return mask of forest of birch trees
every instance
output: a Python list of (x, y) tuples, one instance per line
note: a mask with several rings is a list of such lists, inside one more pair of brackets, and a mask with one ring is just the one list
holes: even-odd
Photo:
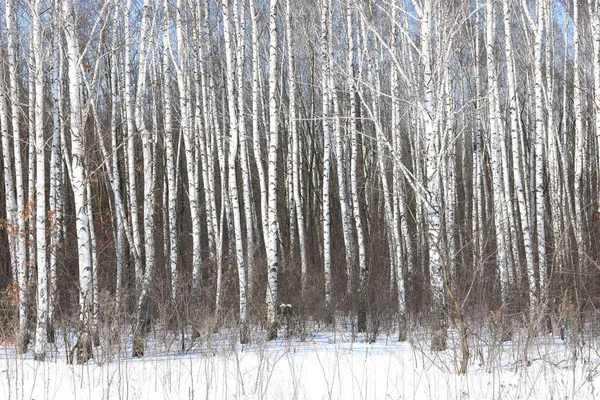
[(103, 337), (98, 332), (109, 316), (130, 330), (134, 357), (144, 355), (148, 331), (160, 325), (191, 336), (226, 325), (235, 327), (238, 342), (247, 343), (258, 330), (271, 340), (282, 334), (282, 313), (306, 324), (348, 321), (356, 332), (376, 331), (381, 324), (392, 324), (400, 341), (410, 328), (420, 326), (430, 330), (434, 348), (444, 349), (447, 328), (465, 333), (469, 324), (531, 324), (539, 329), (581, 330), (600, 305), (600, 0), (2, 0), (0, 7), (0, 327), (20, 350), (42, 361), (60, 329), (75, 332), (78, 363), (88, 360)]

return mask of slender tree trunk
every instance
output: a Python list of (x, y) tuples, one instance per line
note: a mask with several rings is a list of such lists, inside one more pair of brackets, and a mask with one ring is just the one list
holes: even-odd
[(498, 261), (502, 299), (505, 305), (508, 301), (510, 282), (509, 252), (507, 240), (506, 219), (503, 194), (504, 190), (503, 179), (508, 179), (502, 175), (502, 147), (500, 130), (497, 80), (496, 61), (494, 54), (496, 24), (495, 23), (495, 6), (493, 2), (486, 5), (486, 34), (487, 56), (487, 66), (489, 101), (489, 133), (491, 144), (491, 156), (493, 187), (494, 220), (496, 232), (496, 244), (498, 248)]
[(64, 128), (61, 119), (61, 103), (63, 99), (62, 89), (63, 75), (63, 56), (59, 50), (60, 36), (53, 43), (53, 51), (54, 55), (52, 81), (52, 106), (53, 124), (50, 166), (50, 177), (49, 210), (48, 216), (50, 241), (49, 279), (48, 324), (48, 340), (54, 343), (55, 335), (55, 328), (54, 323), (57, 298), (57, 283), (58, 251), (62, 242), (61, 227), (64, 223), (63, 218), (62, 202), (64, 201), (63, 153), (62, 132)]
[(171, 282), (171, 301), (173, 309), (176, 309), (180, 295), (179, 272), (178, 259), (179, 261), (178, 246), (177, 217), (177, 187), (174, 140), (173, 127), (173, 117), (172, 104), (173, 100), (171, 90), (171, 77), (169, 57), (169, 53), (171, 45), (169, 38), (169, 30), (170, 26), (168, 8), (168, 1), (165, 0), (163, 8), (164, 15), (164, 27), (165, 25), (163, 40), (164, 51), (163, 58), (163, 68), (164, 86), (163, 90), (164, 102), (164, 138), (166, 157), (165, 171), (167, 178), (167, 199), (169, 243), (169, 259), (168, 259)]
[(117, 137), (117, 124), (119, 100), (118, 70), (117, 66), (118, 62), (117, 50), (119, 45), (118, 40), (118, 26), (119, 6), (116, 2), (113, 20), (113, 59), (111, 65), (111, 121), (110, 125), (111, 137), (111, 169), (109, 173), (115, 206), (115, 217), (116, 221), (115, 234), (115, 254), (116, 268), (115, 311), (120, 314), (122, 305), (123, 286), (122, 281), (124, 257), (124, 237), (125, 229), (124, 218), (125, 214), (123, 202), (119, 186), (120, 180), (119, 165), (119, 147)]
[[(13, 155), (11, 151), (9, 142), (10, 138), (8, 119), (8, 110), (6, 89), (3, 82), (0, 82), (0, 127), (2, 151), (4, 186), (6, 213), (6, 225), (2, 226), (7, 231), (9, 246), (9, 254), (14, 283), (19, 287), (19, 277), (21, 266), (19, 262), (19, 241), (18, 220), (19, 218), (15, 188), (12, 175), (13, 173)], [(4, 67), (1, 67), (0, 72), (4, 76)]]
[(331, 254), (331, 240), (330, 191), (330, 172), (331, 138), (330, 101), (329, 84), (330, 66), (329, 59), (330, 55), (329, 44), (329, 37), (331, 33), (330, 24), (330, 10), (331, 4), (330, 0), (323, 0), (321, 15), (321, 36), (322, 88), (323, 140), (322, 192), (322, 221), (323, 243), (323, 251), (325, 286), (325, 307), (328, 313), (332, 313), (332, 277)]
[(426, 191), (425, 200), (427, 227), (427, 234), (429, 246), (429, 261), (430, 283), (433, 294), (433, 300), (432, 304), (436, 321), (434, 336), (431, 347), (436, 350), (444, 350), (446, 346), (446, 332), (445, 311), (446, 305), (444, 284), (442, 276), (442, 265), (445, 261), (441, 259), (444, 246), (441, 230), (441, 211), (440, 164), (439, 160), (440, 144), (439, 133), (437, 129), (437, 115), (436, 106), (434, 102), (433, 69), (431, 55), (433, 42), (431, 35), (432, 23), (432, 7), (431, 0), (424, 0), (423, 6), (420, 17), (421, 29), (421, 62), (423, 66), (423, 102), (422, 115), (425, 132), (425, 141), (427, 152), (425, 174), (426, 179), (425, 184)]
[[(392, 192), (393, 214), (392, 229), (399, 230), (394, 234), (398, 239), (398, 244), (391, 250), (395, 253), (396, 265), (395, 274), (397, 294), (398, 312), (400, 324), (404, 323), (406, 312), (405, 266), (411, 265), (413, 251), (408, 224), (408, 206), (406, 202), (406, 186), (402, 168), (402, 156), (405, 139), (401, 137), (401, 105), (399, 95), (399, 66), (393, 64), (390, 74), (392, 105), (391, 121), (392, 125), (392, 138), (393, 188)], [(399, 23), (394, 23), (392, 29), (392, 39), (391, 50), (395, 52), (399, 33)], [(393, 2), (394, 12), (394, 21), (400, 21), (397, 0)], [(400, 326), (399, 339), (403, 340), (406, 336), (404, 327)]]
[[(505, 49), (507, 64), (507, 79), (510, 113), (510, 123), (513, 173), (514, 185), (518, 203), (520, 221), (523, 234), (523, 242), (524, 246), (526, 263), (527, 279), (530, 289), (535, 287), (534, 258), (532, 236), (532, 232), (530, 224), (529, 209), (527, 202), (525, 191), (526, 186), (521, 165), (522, 156), (521, 149), (519, 142), (518, 120), (519, 106), (516, 92), (515, 69), (513, 53), (511, 27), (510, 22), (512, 18), (510, 4), (509, 0), (503, 0), (504, 31), (505, 35)], [(530, 306), (535, 302), (535, 297), (530, 296)]]
[(231, 41), (231, 26), (229, 9), (230, 7), (229, 0), (224, 0), (222, 4), (227, 70), (227, 92), (229, 116), (229, 129), (230, 133), (228, 167), (228, 187), (233, 217), (234, 233), (235, 249), (236, 264), (238, 271), (240, 326), (240, 343), (246, 343), (247, 339), (247, 307), (246, 284), (246, 273), (243, 249), (240, 206), (238, 193), (236, 167), (236, 161), (239, 143), (239, 123), (235, 100), (236, 99), (234, 87), (235, 77), (235, 66), (232, 58), (234, 50)]
[[(28, 155), (27, 190), (26, 198), (27, 202), (27, 231), (26, 235), (27, 241), (28, 261), (31, 266), (37, 263), (37, 244), (35, 235), (36, 233), (36, 195), (35, 191), (36, 169), (36, 136), (35, 115), (36, 87), (35, 83), (36, 77), (35, 53), (33, 35), (33, 29), (30, 34), (29, 53), (28, 78), (28, 113), (27, 124), (28, 130), (27, 151)], [(36, 268), (29, 268), (28, 275), (30, 282), (36, 281)]]
[(73, 192), (76, 217), (77, 243), (78, 248), (80, 304), (78, 351), (78, 363), (85, 363), (92, 355), (90, 330), (91, 326), (92, 286), (91, 240), (89, 229), (89, 221), (86, 207), (87, 197), (85, 179), (85, 150), (81, 112), (79, 62), (79, 51), (75, 29), (74, 4), (69, 0), (63, 0), (62, 4), (64, 23), (64, 30), (67, 47), (70, 111), (69, 117), (71, 137), (72, 167), (71, 187)]
[(41, 2), (37, 0), (32, 4), (33, 28), (34, 69), (35, 99), (35, 135), (36, 171), (35, 186), (36, 222), (35, 227), (37, 266), (37, 317), (36, 336), (34, 352), (34, 359), (44, 362), (46, 355), (48, 314), (48, 273), (46, 231), (46, 172), (44, 151), (45, 147), (44, 126), (44, 77), (41, 20)]
[(127, 137), (126, 147), (127, 151), (127, 193), (129, 202), (130, 226), (132, 241), (129, 245), (134, 260), (136, 297), (140, 293), (143, 276), (144, 268), (142, 260), (142, 249), (141, 238), (139, 230), (139, 210), (137, 196), (136, 173), (136, 155), (135, 142), (136, 134), (134, 108), (133, 87), (133, 74), (131, 60), (132, 55), (131, 44), (133, 40), (130, 26), (131, 24), (132, 0), (128, 0), (126, 4), (125, 13), (124, 36), (125, 34), (125, 80), (125, 89), (124, 87), (126, 119)]
[[(349, 124), (351, 143), (350, 177), (352, 198), (352, 209), (357, 237), (358, 261), (358, 277), (357, 298), (359, 302), (359, 309), (362, 298), (362, 294), (366, 292), (366, 288), (368, 276), (368, 271), (366, 249), (365, 231), (363, 227), (363, 223), (359, 193), (359, 149), (360, 141), (357, 126), (360, 119), (357, 114), (361, 107), (357, 103), (358, 96), (355, 64), (355, 55), (356, 53), (353, 28), (355, 24), (351, 7), (348, 5), (346, 11), (348, 42), (348, 58), (347, 62), (348, 80), (350, 95), (349, 107), (350, 115)], [(358, 316), (364, 320), (366, 316)], [(358, 321), (362, 323), (360, 325), (364, 325), (364, 321)]]
[(535, 167), (536, 228), (537, 236), (537, 253), (539, 276), (539, 280), (535, 287), (530, 287), (530, 293), (535, 295), (536, 303), (545, 301), (545, 293), (547, 281), (547, 276), (545, 214), (546, 201), (544, 168), (545, 164), (545, 147), (546, 137), (544, 120), (543, 99), (543, 82), (542, 59), (544, 28), (544, 21), (543, 8), (540, 0), (537, 3), (537, 18), (534, 53), (535, 61), (535, 155), (536, 158)]
[(246, 278), (247, 296), (252, 298), (254, 275), (254, 266), (255, 234), (252, 208), (250, 172), (246, 142), (247, 133), (246, 129), (244, 85), (245, 43), (246, 38), (245, 31), (246, 22), (245, 15), (244, 0), (236, 0), (234, 7), (234, 19), (236, 23), (237, 39), (236, 53), (237, 65), (236, 75), (238, 92), (237, 94), (238, 106), (239, 158), (242, 181), (242, 192), (244, 211), (246, 234), (246, 252), (247, 256), (245, 265), (247, 270)]
[(294, 46), (292, 30), (292, 22), (290, 0), (286, 0), (285, 23), (286, 29), (288, 60), (288, 74), (289, 78), (288, 82), (289, 92), (289, 114), (290, 122), (289, 127), (292, 144), (292, 185), (296, 222), (298, 233), (300, 264), (301, 288), (302, 297), (306, 290), (308, 265), (306, 243), (306, 234), (304, 217), (303, 204), (301, 193), (300, 160), (301, 146), (297, 124), (296, 95), (296, 91)]
[(270, 0), (269, 11), (269, 132), (268, 155), (268, 240), (266, 244), (267, 260), (267, 294), (266, 298), (267, 312), (267, 321), (270, 326), (268, 338), (273, 340), (277, 333), (278, 283), (278, 244), (279, 224), (277, 212), (277, 163), (279, 139), (278, 126), (277, 79), (278, 74), (277, 53), (278, 38), (277, 23), (277, 0)]
[(260, 61), (259, 34), (258, 22), (259, 18), (258, 11), (255, 7), (254, 0), (249, 2), (252, 21), (252, 115), (253, 149), (255, 161), (257, 167), (258, 175), (260, 198), (260, 209), (261, 221), (263, 232), (263, 238), (265, 245), (268, 241), (268, 218), (267, 205), (268, 201), (267, 188), (267, 183), (260, 140), (260, 112), (259, 108), (260, 102), (260, 83), (259, 81), (262, 68)]
[(149, 44), (145, 39), (148, 33), (150, 24), (148, 12), (150, 5), (149, 0), (145, 0), (142, 18), (140, 35), (142, 39), (139, 55), (139, 70), (137, 89), (135, 100), (135, 130), (141, 134), (144, 177), (144, 206), (143, 211), (145, 270), (142, 278), (136, 310), (136, 323), (134, 331), (133, 348), (133, 357), (141, 357), (144, 353), (144, 344), (143, 337), (150, 321), (149, 308), (149, 300), (154, 274), (156, 253), (154, 236), (155, 222), (154, 214), (155, 194), (155, 173), (156, 167), (155, 162), (154, 143), (155, 139), (154, 128), (149, 127), (142, 108), (147, 88), (146, 80), (150, 71), (148, 66)]
[(580, 70), (580, 57), (581, 47), (579, 5), (579, 1), (573, 1), (573, 46), (574, 50), (573, 57), (573, 103), (575, 118), (575, 130), (574, 134), (575, 138), (574, 161), (574, 177), (575, 233), (578, 250), (578, 265), (580, 277), (586, 270), (587, 258), (586, 254), (587, 250), (584, 239), (585, 228), (583, 214), (584, 195), (586, 186), (585, 177), (585, 166), (587, 165), (585, 151), (586, 133), (584, 129), (584, 117), (582, 108), (582, 74)]
[(18, 352), (22, 354), (26, 352), (29, 341), (29, 336), (27, 324), (27, 311), (29, 307), (28, 296), (27, 238), (26, 233), (26, 200), (23, 173), (23, 163), (21, 153), (21, 140), (20, 119), (23, 115), (19, 97), (18, 70), (15, 39), (15, 11), (16, 5), (13, 0), (5, 0), (8, 62), (8, 68), (10, 87), (11, 119), (11, 123), (13, 142), (13, 148), (17, 210), (18, 214), (16, 231), (17, 241), (16, 261), (17, 267), (17, 279), (19, 291), (19, 336), (17, 346)]
[(191, 93), (189, 93), (187, 82), (188, 80), (189, 66), (186, 60), (188, 55), (185, 43), (187, 39), (184, 35), (182, 18), (185, 11), (182, 1), (178, 0), (176, 4), (177, 11), (176, 20), (176, 28), (178, 57), (177, 74), (177, 82), (179, 90), (179, 98), (181, 117), (180, 124), (185, 146), (187, 174), (188, 174), (188, 194), (190, 207), (192, 231), (192, 292), (195, 297), (199, 296), (201, 284), (202, 271), (201, 246), (201, 227), (199, 201), (199, 177), (197, 161), (196, 146), (194, 132), (190, 125), (190, 106)]

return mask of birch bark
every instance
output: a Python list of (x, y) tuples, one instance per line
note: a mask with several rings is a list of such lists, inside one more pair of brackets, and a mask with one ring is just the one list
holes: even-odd
[(133, 72), (131, 62), (132, 52), (131, 45), (133, 38), (130, 25), (131, 25), (132, 0), (128, 0), (126, 4), (125, 13), (124, 31), (125, 39), (125, 65), (124, 88), (126, 117), (127, 137), (126, 147), (127, 151), (127, 194), (129, 202), (129, 207), (130, 221), (129, 225), (133, 242), (130, 242), (130, 250), (132, 254), (134, 262), (136, 295), (139, 295), (141, 288), (141, 282), (143, 278), (142, 246), (139, 228), (139, 211), (137, 195), (136, 174), (136, 154), (135, 145), (136, 131), (135, 124), (133, 84)]
[(446, 305), (444, 285), (442, 277), (442, 251), (444, 247), (443, 238), (441, 234), (441, 206), (440, 169), (439, 157), (440, 147), (439, 133), (437, 129), (437, 114), (434, 96), (434, 77), (432, 69), (433, 62), (432, 57), (432, 33), (433, 25), (432, 4), (431, 0), (424, 0), (420, 11), (421, 55), (421, 62), (423, 70), (423, 82), (422, 86), (423, 100), (421, 112), (425, 133), (426, 156), (425, 177), (425, 210), (427, 226), (427, 233), (429, 248), (429, 262), (430, 284), (433, 297), (432, 305), (437, 318), (441, 321), (436, 325), (435, 342), (431, 346), (436, 350), (443, 350), (446, 346), (446, 324), (443, 316)]
[(145, 119), (143, 105), (147, 88), (147, 79), (150, 72), (149, 64), (150, 43), (147, 38), (149, 34), (151, 21), (149, 19), (150, 0), (144, 0), (140, 34), (142, 39), (140, 44), (139, 59), (139, 71), (135, 102), (135, 130), (140, 133), (142, 143), (143, 169), (144, 183), (143, 187), (144, 199), (143, 218), (144, 234), (144, 255), (145, 267), (141, 282), (139, 295), (136, 308), (136, 325), (134, 331), (132, 356), (141, 357), (144, 353), (144, 344), (143, 337), (150, 321), (149, 308), (149, 300), (156, 262), (155, 257), (154, 220), (155, 194), (155, 174), (154, 129), (149, 126)]
[(235, 253), (237, 270), (238, 270), (240, 329), (240, 343), (246, 343), (247, 339), (247, 308), (246, 285), (246, 267), (244, 261), (240, 206), (238, 193), (236, 167), (236, 161), (239, 143), (239, 125), (238, 116), (236, 108), (236, 98), (234, 84), (236, 75), (234, 61), (232, 57), (234, 54), (234, 49), (232, 43), (232, 30), (229, 11), (230, 5), (229, 0), (223, 0), (222, 5), (227, 71), (227, 96), (228, 102), (230, 139), (229, 140), (228, 173), (228, 185), (230, 204), (232, 212), (234, 229)]
[(173, 307), (177, 306), (179, 299), (179, 267), (178, 262), (179, 258), (178, 249), (177, 218), (177, 186), (173, 126), (173, 120), (171, 82), (171, 75), (169, 58), (169, 54), (171, 46), (169, 35), (170, 22), (169, 21), (168, 0), (164, 0), (163, 5), (164, 18), (163, 55), (163, 68), (164, 87), (163, 91), (164, 101), (164, 130), (165, 134), (164, 141), (165, 145), (166, 169), (165, 173), (167, 177), (167, 199), (169, 243), (169, 267), (171, 282), (171, 302)]
[(330, 313), (332, 304), (332, 277), (331, 254), (331, 237), (330, 196), (330, 174), (331, 140), (330, 101), (329, 85), (330, 65), (329, 60), (330, 56), (329, 43), (329, 37), (331, 33), (330, 24), (330, 10), (331, 4), (330, 0), (322, 0), (321, 19), (321, 65), (322, 80), (321, 85), (322, 89), (323, 139), (322, 193), (322, 219), (324, 274), (325, 280), (325, 307)]
[(301, 194), (300, 161), (301, 146), (297, 124), (296, 95), (297, 88), (296, 86), (294, 44), (292, 33), (292, 22), (290, 0), (286, 0), (285, 21), (287, 42), (288, 62), (289, 107), (290, 121), (289, 127), (292, 144), (292, 186), (296, 220), (296, 224), (298, 232), (299, 252), (300, 257), (301, 293), (304, 294), (306, 290), (308, 266), (306, 244), (306, 234), (303, 207), (303, 203)]
[(510, 281), (509, 253), (507, 239), (508, 234), (504, 203), (504, 189), (502, 164), (501, 135), (499, 119), (498, 83), (496, 70), (497, 66), (494, 50), (496, 33), (496, 25), (495, 21), (496, 15), (494, 2), (490, 2), (486, 6), (485, 36), (487, 49), (486, 53), (489, 100), (489, 133), (491, 145), (491, 155), (493, 190), (494, 220), (496, 232), (496, 244), (498, 248), (498, 262), (500, 277), (500, 284), (503, 302), (507, 302), (509, 293)]
[(85, 178), (85, 147), (81, 112), (79, 64), (79, 51), (75, 29), (74, 4), (69, 0), (62, 0), (62, 6), (64, 25), (64, 31), (67, 48), (70, 111), (69, 116), (71, 137), (72, 165), (71, 187), (73, 192), (75, 207), (78, 253), (80, 302), (78, 356), (77, 361), (82, 364), (92, 357), (90, 329), (91, 329), (92, 283), (91, 242), (88, 215), (86, 209), (87, 196)]
[(29, 307), (28, 294), (27, 240), (26, 231), (26, 202), (23, 172), (23, 163), (21, 153), (21, 140), (20, 119), (23, 115), (19, 97), (19, 86), (17, 77), (18, 71), (15, 37), (15, 26), (16, 22), (15, 11), (16, 3), (12, 0), (6, 0), (5, 4), (9, 82), (10, 86), (10, 106), (15, 178), (15, 187), (17, 207), (17, 244), (16, 248), (17, 280), (19, 291), (19, 326), (18, 351), (22, 354), (26, 352), (29, 341), (29, 334), (27, 328), (27, 311)]
[(46, 356), (48, 313), (48, 273), (46, 231), (46, 180), (44, 122), (44, 51), (42, 47), (41, 14), (41, 1), (37, 0), (32, 3), (33, 31), (32, 36), (34, 53), (35, 114), (35, 164), (36, 168), (35, 187), (36, 220), (35, 229), (37, 265), (37, 306), (36, 335), (34, 353), (34, 360), (44, 361)]
[(273, 339), (277, 332), (278, 284), (278, 244), (279, 224), (277, 212), (277, 186), (278, 182), (277, 171), (277, 163), (279, 139), (278, 124), (277, 79), (278, 74), (277, 53), (278, 40), (277, 19), (277, 0), (270, 0), (269, 8), (269, 121), (268, 166), (268, 241), (266, 245), (268, 274), (267, 275), (268, 286), (266, 299), (268, 324), (270, 325), (269, 338)]

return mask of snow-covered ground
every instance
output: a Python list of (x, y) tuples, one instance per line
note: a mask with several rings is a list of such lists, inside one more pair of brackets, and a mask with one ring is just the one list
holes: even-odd
[(492, 346), (475, 334), (472, 338), (471, 349), (472, 355), (467, 376), (456, 373), (460, 357), (458, 342), (451, 338), (449, 350), (436, 353), (429, 351), (426, 336), (411, 335), (410, 342), (399, 343), (392, 337), (381, 337), (371, 345), (360, 336), (353, 337), (348, 333), (321, 333), (301, 341), (294, 339), (280, 339), (268, 343), (259, 341), (249, 346), (236, 345), (233, 338), (217, 337), (207, 340), (184, 353), (165, 352), (165, 342), (150, 341), (151, 354), (139, 359), (97, 356), (96, 360), (84, 365), (69, 365), (60, 350), (43, 363), (33, 361), (31, 356), (17, 356), (11, 347), (0, 348), (0, 399), (57, 399), (323, 399), (600, 399), (600, 343), (590, 338), (573, 353), (574, 345), (551, 336), (537, 337), (528, 347), (526, 359), (525, 341), (516, 340)]

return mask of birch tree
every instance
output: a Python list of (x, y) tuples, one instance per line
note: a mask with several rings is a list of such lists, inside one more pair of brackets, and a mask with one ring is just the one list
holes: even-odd
[[(531, 291), (535, 285), (534, 262), (534, 257), (532, 237), (532, 230), (530, 224), (529, 208), (527, 205), (525, 176), (521, 167), (522, 149), (520, 145), (519, 134), (518, 119), (519, 107), (516, 90), (515, 73), (515, 66), (513, 52), (511, 25), (511, 9), (509, 1), (503, 0), (504, 33), (505, 37), (505, 48), (507, 67), (507, 79), (510, 113), (510, 123), (513, 175), (515, 190), (517, 197), (521, 227), (523, 232), (523, 241), (525, 252), (527, 279)], [(532, 305), (536, 298), (530, 296), (530, 304)]]
[(358, 175), (359, 167), (359, 141), (357, 127), (357, 106), (356, 102), (357, 96), (356, 92), (357, 88), (355, 73), (355, 45), (353, 28), (354, 24), (354, 20), (352, 8), (348, 5), (346, 12), (348, 43), (348, 49), (347, 70), (349, 91), (350, 95), (349, 104), (349, 131), (351, 142), (350, 176), (352, 199), (352, 208), (354, 223), (356, 231), (358, 255), (358, 270), (359, 268), (358, 281), (359, 295), (365, 291), (368, 270), (366, 256), (365, 234), (363, 228), (359, 195), (359, 179)]
[(289, 105), (290, 119), (289, 128), (292, 144), (292, 176), (293, 204), (295, 208), (294, 214), (296, 218), (296, 224), (298, 235), (299, 252), (300, 260), (301, 292), (303, 295), (306, 290), (307, 282), (306, 282), (308, 265), (306, 243), (306, 236), (303, 203), (301, 194), (300, 169), (300, 160), (301, 146), (297, 124), (296, 95), (295, 66), (294, 45), (292, 33), (292, 21), (290, 0), (286, 0), (285, 19), (285, 25), (287, 42), (288, 64), (288, 75)]
[[(2, 221), (2, 225), (7, 232), (10, 256), (11, 270), (13, 274), (13, 279), (18, 279), (19, 271), (21, 267), (18, 262), (18, 234), (17, 221), (19, 217), (17, 209), (15, 190), (12, 174), (13, 168), (12, 163), (13, 157), (10, 146), (10, 142), (8, 118), (8, 110), (6, 89), (4, 83), (0, 83), (0, 127), (2, 151), (4, 186), (6, 213), (6, 220)], [(0, 70), (4, 75), (4, 67)]]
[(166, 164), (165, 166), (167, 179), (167, 198), (169, 245), (169, 266), (171, 282), (171, 298), (172, 306), (176, 307), (180, 297), (179, 282), (179, 264), (177, 222), (177, 187), (173, 125), (172, 94), (171, 90), (170, 53), (171, 44), (169, 34), (170, 26), (168, 0), (164, 0), (163, 4), (164, 22), (162, 69), (164, 80), (163, 86), (164, 106), (164, 137)]
[(35, 57), (34, 64), (35, 88), (35, 136), (36, 168), (35, 188), (36, 216), (36, 229), (37, 281), (37, 309), (36, 336), (34, 354), (34, 360), (45, 361), (47, 340), (48, 306), (48, 274), (46, 232), (46, 182), (44, 122), (44, 53), (42, 45), (41, 16), (41, 1), (37, 0), (32, 4), (33, 28), (32, 38)]
[(138, 357), (144, 354), (143, 336), (149, 323), (149, 298), (154, 276), (154, 271), (156, 262), (155, 257), (154, 223), (155, 183), (155, 170), (154, 131), (156, 127), (152, 128), (146, 120), (142, 106), (144, 99), (144, 93), (147, 89), (147, 82), (148, 76), (151, 72), (148, 59), (150, 51), (150, 43), (146, 38), (150, 32), (149, 0), (145, 0), (143, 10), (140, 34), (143, 40), (140, 45), (139, 64), (140, 68), (135, 99), (135, 126), (141, 137), (144, 171), (144, 207), (143, 211), (145, 268), (141, 283), (139, 296), (136, 309), (136, 323), (133, 342), (133, 356)]
[(86, 208), (87, 196), (85, 178), (85, 147), (81, 111), (79, 66), (80, 57), (75, 28), (75, 13), (74, 4), (69, 0), (62, 0), (62, 6), (64, 25), (64, 33), (67, 46), (67, 56), (69, 87), (69, 124), (70, 128), (72, 173), (71, 182), (75, 206), (79, 271), (79, 316), (78, 362), (85, 363), (92, 355), (91, 342), (92, 286), (91, 241), (89, 229), (89, 220)]
[(131, 61), (131, 45), (132, 41), (131, 22), (132, 0), (128, 0), (125, 7), (124, 24), (125, 45), (124, 64), (125, 69), (124, 74), (124, 86), (125, 116), (127, 132), (127, 193), (129, 205), (129, 210), (130, 220), (129, 225), (133, 242), (128, 244), (135, 264), (135, 272), (136, 294), (139, 294), (143, 272), (141, 236), (139, 230), (139, 209), (137, 195), (136, 176), (135, 137), (134, 99), (132, 78), (133, 73)]
[(277, 171), (278, 146), (279, 140), (278, 126), (279, 120), (278, 115), (277, 88), (278, 63), (277, 58), (278, 35), (277, 24), (277, 0), (270, 0), (269, 7), (269, 131), (268, 154), (268, 240), (266, 244), (268, 273), (267, 278), (268, 284), (266, 300), (267, 306), (267, 319), (270, 326), (268, 336), (271, 340), (277, 334), (277, 328), (276, 324), (278, 301), (278, 250), (279, 226), (277, 204), (277, 186), (278, 182)]
[(325, 306), (326, 310), (330, 311), (332, 304), (332, 274), (331, 265), (330, 200), (330, 168), (331, 146), (331, 133), (329, 80), (330, 70), (329, 55), (330, 17), (330, 9), (331, 5), (329, 0), (323, 0), (321, 12), (321, 39), (322, 85), (323, 141), (323, 156), (322, 179), (322, 215), (323, 251), (325, 286)]
[(240, 298), (239, 302), (240, 322), (240, 342), (244, 344), (247, 340), (246, 324), (247, 312), (246, 277), (246, 273), (244, 259), (242, 235), (240, 205), (238, 193), (236, 167), (236, 160), (239, 147), (240, 133), (238, 116), (235, 101), (236, 97), (234, 88), (235, 76), (235, 67), (233, 57), (234, 50), (231, 41), (231, 26), (229, 9), (230, 5), (228, 0), (224, 0), (222, 4), (226, 56), (228, 77), (227, 82), (227, 92), (229, 116), (229, 134), (228, 181), (229, 185), (228, 188), (232, 211), (234, 228), (235, 254), (235, 259), (238, 272), (238, 281)]
[(28, 289), (27, 248), (26, 225), (26, 202), (21, 151), (21, 138), (20, 119), (22, 115), (22, 110), (20, 106), (17, 59), (15, 38), (16, 34), (15, 29), (16, 22), (14, 13), (16, 5), (12, 0), (5, 0), (7, 42), (8, 68), (10, 91), (10, 106), (15, 178), (15, 187), (17, 207), (17, 224), (15, 233), (17, 238), (16, 249), (16, 258), (17, 279), (19, 298), (19, 328), (18, 349), (19, 353), (26, 353), (29, 341), (29, 334), (27, 329)]
[(423, 82), (422, 90), (423, 96), (421, 113), (425, 130), (426, 160), (425, 175), (426, 179), (425, 186), (426, 190), (425, 201), (427, 224), (427, 234), (429, 245), (429, 267), (434, 311), (442, 315), (434, 317), (440, 322), (436, 324), (435, 335), (436, 339), (432, 346), (435, 350), (443, 350), (446, 346), (446, 324), (444, 320), (445, 296), (444, 283), (442, 277), (442, 250), (444, 246), (440, 232), (441, 227), (440, 202), (441, 196), (439, 164), (439, 134), (436, 127), (437, 123), (437, 114), (434, 94), (431, 52), (432, 52), (432, 0), (424, 0), (419, 11), (421, 40), (421, 63), (423, 70)]

